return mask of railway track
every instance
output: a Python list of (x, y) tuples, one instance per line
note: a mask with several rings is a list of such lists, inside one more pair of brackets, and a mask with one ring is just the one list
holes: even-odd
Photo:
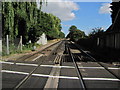
[[(101, 62), (98, 61), (90, 55), (84, 51), (77, 45), (76, 46), (73, 42), (69, 42), (69, 44), (66, 45), (66, 50), (69, 55), (71, 59), (74, 64), (75, 70), (77, 72), (80, 83), (80, 87), (81, 85), (83, 90), (87, 90), (88, 88), (88, 87), (85, 80), (84, 76), (81, 69), (80, 68), (84, 69), (84, 67), (80, 67), (79, 63), (80, 61), (81, 63), (82, 58), (84, 58), (85, 57), (86, 58), (87, 56), (87, 60), (93, 62), (97, 63), (98, 67), (102, 68), (103, 69), (105, 73), (109, 73), (109, 75), (111, 75), (114, 79), (118, 80), (119, 83), (120, 81), (120, 77), (116, 75), (116, 74), (109, 70), (109, 68), (101, 63)], [(73, 47), (77, 49), (81, 52), (82, 56), (82, 57), (81, 59), (81, 56), (75, 55), (74, 54), (73, 52), (72, 54), (72, 50), (71, 50)], [(70, 43), (72, 46), (72, 48), (71, 48)], [(78, 60), (76, 60), (77, 57)], [(93, 66), (92, 68), (94, 68)], [(94, 78), (96, 78), (95, 76)]]
[[(41, 64), (42, 66), (43, 62), (46, 62), (52, 55), (57, 55), (57, 51), (61, 45), (62, 43), (63, 45), (63, 41), (61, 41), (55, 49), (51, 51), (51, 52), (44, 61), (42, 58), (42, 60), (39, 64), (38, 62), (38, 66), (29, 73), (23, 80), (18, 83), (20, 84), (17, 84), (14, 88), (14, 90), (17, 90), (15, 89), (19, 90), (21, 88), (19, 87), (23, 87), (21, 86), (26, 82), (27, 82), (28, 79), (31, 78), (32, 74), (34, 74), (34, 73), (40, 66)], [(49, 47), (46, 48), (42, 51), (46, 51), (44, 50), (47, 49), (47, 52)], [(56, 43), (50, 46), (50, 47), (56, 44)], [(37, 53), (39, 53), (38, 51)], [(58, 56), (54, 56), (56, 57)], [(56, 60), (56, 62), (57, 62), (57, 61)]]
[(47, 52), (51, 52), (51, 49), (49, 48), (55, 48), (53, 47), (60, 43), (59, 41), (55, 43), (46, 47), (39, 51), (38, 51), (35, 53), (29, 55), (25, 55), (17, 59), (17, 61), (28, 61), (28, 59), (32, 59), (33, 59), (32, 62), (33, 61), (35, 60), (32, 58), (34, 58), (38, 56), (40, 55), (38, 54), (42, 55), (41, 54), (43, 55)]
[(93, 57), (89, 54), (87, 53), (78, 46), (77, 44), (74, 44), (71, 42), (74, 46), (75, 45), (75, 47), (88, 57), (90, 60), (90, 61), (95, 62), (97, 63), (107, 71), (113, 75), (118, 79), (120, 79), (120, 76), (118, 76), (108, 69), (108, 67), (104, 65)]
[[(15, 89), (19, 90), (20, 88), (24, 88), (24, 83), (28, 82), (29, 78), (30, 80), (33, 75), (34, 77), (34, 73), (39, 69), (41, 65), (48, 62), (48, 63), (53, 64), (57, 64), (55, 63), (59, 64), (60, 62), (59, 58), (57, 61), (56, 58), (58, 56), (59, 56), (60, 59), (62, 57), (58, 55), (58, 53), (59, 49), (62, 49), (60, 48), (63, 43), (64, 45), (64, 40), (59, 42), (58, 42), (51, 45), (45, 48), (41, 51), (38, 52), (34, 54), (29, 57), (24, 58), (24, 62), (23, 60), (21, 64), (21, 62), (8, 62), (10, 61), (6, 62), (1, 62), (5, 64), (4, 66), (3, 64), (3, 68), (5, 68), (3, 71), (2, 69), (2, 73), (6, 72), (8, 73), (12, 73), (25, 74), (25, 76), (18, 82), (17, 83), (17, 84), (10, 88), (14, 88), (14, 90), (17, 90)], [(32, 69), (29, 70), (29, 68), (26, 73), (20, 72), (20, 71), (24, 71), (24, 66), (25, 64), (28, 69), (30, 65), (30, 68), (32, 65)], [(25, 60), (30, 58), (33, 57), (31, 61), (27, 62)], [(44, 55), (40, 56), (35, 57), (39, 52), (40, 54), (41, 55), (41, 53)], [(17, 69), (21, 70), (18, 72), (14, 70), (17, 70), (13, 67), (17, 67)], [(6, 67), (10, 69), (11, 70), (6, 70), (6, 68)], [(54, 63), (54, 59), (56, 60)], [(14, 77), (14, 74), (13, 75)]]
[[(78, 88), (82, 90), (87, 90), (93, 88), (108, 88), (113, 87), (114, 89), (115, 90), (116, 86), (117, 88), (120, 86), (118, 83), (120, 82), (120, 79), (113, 74), (113, 71), (112, 73), (107, 69), (110, 69), (110, 67), (109, 67), (105, 65), (100, 62), (98, 62), (91, 57), (93, 56), (89, 56), (87, 52), (87, 55), (86, 52), (73, 43), (72, 43), (68, 41), (64, 40), (60, 42), (48, 48), (47, 48), (41, 52), (40, 51), (40, 56), (41, 54), (43, 55), (39, 57), (39, 55), (37, 52), (38, 55), (34, 55), (29, 58), (28, 58), (23, 61), (21, 61), (25, 63), (13, 62), (4, 62), (7, 64), (3, 64), (3, 68), (4, 67), (2, 71), (3, 73), (3, 88), (6, 88), (6, 86), (14, 89), (14, 90), (18, 89), (16, 90), (27, 88), (40, 88), (38, 89), (45, 88), (43, 89), (50, 88), (59, 88)], [(111, 69), (115, 70), (116, 70), (116, 68), (114, 69), (111, 67)], [(118, 84), (118, 86), (115, 84)], [(11, 82), (13, 81), (14, 83)]]

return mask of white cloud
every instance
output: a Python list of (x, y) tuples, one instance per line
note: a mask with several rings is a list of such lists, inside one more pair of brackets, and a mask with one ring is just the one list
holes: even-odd
[(60, 0), (56, 0), (56, 2), (52, 2), (52, 0), (48, 0), (47, 6), (45, 5), (43, 5), (42, 10), (44, 12), (51, 13), (56, 16), (58, 17), (63, 21), (73, 20), (76, 16), (75, 17), (75, 13), (73, 13), (74, 9), (75, 11), (79, 9), (77, 4), (71, 1)]
[(111, 9), (110, 6), (111, 6), (110, 3), (103, 3), (101, 7), (100, 8), (99, 13), (102, 14), (110, 14)]
[(70, 27), (72, 25), (68, 25), (62, 24), (61, 25), (66, 27)]

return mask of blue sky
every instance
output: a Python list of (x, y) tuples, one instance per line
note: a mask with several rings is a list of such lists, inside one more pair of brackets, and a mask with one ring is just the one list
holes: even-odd
[(98, 27), (102, 27), (106, 30), (111, 24), (111, 19), (109, 5), (110, 2), (75, 2), (63, 3), (59, 3), (61, 2), (55, 3), (53, 5), (53, 1), (52, 3), (47, 6), (48, 7), (43, 7), (43, 11), (54, 14), (55, 15), (59, 17), (62, 21), (61, 24), (62, 22), (62, 31), (67, 35), (69, 31), (68, 30), (71, 25), (76, 25), (78, 28), (79, 29), (83, 31), (87, 34), (89, 34), (92, 30), (92, 28)]
[(93, 2), (90, 3), (86, 2), (88, 3), (78, 2), (80, 3), (76, 3), (80, 6), (80, 9), (77, 11), (72, 11), (74, 12), (76, 16), (73, 20), (68, 21), (64, 21), (62, 22), (63, 24), (62, 29), (67, 35), (69, 27), (63, 25), (69, 25), (67, 26), (71, 25), (75, 25), (79, 28), (78, 29), (82, 30), (87, 34), (91, 32), (92, 30), (92, 28), (99, 27), (104, 27), (102, 28), (106, 29), (110, 26), (111, 22), (111, 18), (109, 13), (102, 13), (104, 14), (99, 13), (99, 10), (102, 4), (103, 3), (99, 3)]

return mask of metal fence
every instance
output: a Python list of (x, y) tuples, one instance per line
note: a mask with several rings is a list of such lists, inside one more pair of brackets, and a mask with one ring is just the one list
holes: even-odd
[(7, 55), (18, 52), (22, 51), (22, 37), (20, 38), (12, 39), (8, 36), (10, 35), (6, 35), (6, 37), (4, 38), (2, 38), (2, 55)]

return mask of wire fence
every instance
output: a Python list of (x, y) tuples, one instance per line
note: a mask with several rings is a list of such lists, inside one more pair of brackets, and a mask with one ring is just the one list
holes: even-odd
[(17, 52), (21, 52), (22, 50), (22, 36), (21, 38), (11, 39), (7, 34), (5, 38), (2, 38), (2, 56), (12, 54)]

